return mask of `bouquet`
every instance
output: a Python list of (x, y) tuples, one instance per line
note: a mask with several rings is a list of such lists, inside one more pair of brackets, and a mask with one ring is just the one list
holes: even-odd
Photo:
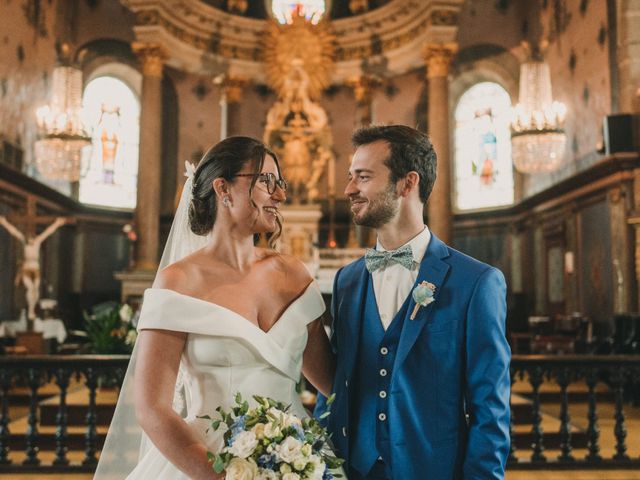
[(120, 305), (115, 302), (106, 302), (101, 304), (94, 306), (90, 315), (85, 312), (85, 324), (91, 352), (97, 354), (130, 354), (132, 350), (137, 337), (136, 329), (134, 323), (134, 310), (127, 304)]
[[(209, 416), (200, 417), (210, 420), (212, 429), (226, 428), (224, 435), (225, 447), (217, 454), (209, 452), (209, 458), (216, 473), (226, 472), (226, 480), (329, 480), (342, 475), (332, 474), (330, 470), (340, 467), (344, 460), (334, 456), (327, 446), (328, 436), (326, 429), (314, 418), (299, 418), (288, 412), (291, 407), (267, 397), (253, 396), (258, 406), (250, 409), (248, 403), (237, 393), (235, 399), (236, 406), (228, 413), (220, 407), (216, 408), (219, 418), (213, 419)], [(334, 400), (332, 396), (328, 401), (327, 406)]]

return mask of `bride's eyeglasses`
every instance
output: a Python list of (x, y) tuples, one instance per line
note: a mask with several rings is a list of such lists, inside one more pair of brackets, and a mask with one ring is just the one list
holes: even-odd
[(269, 172), (267, 173), (258, 173), (236, 174), (235, 177), (258, 177), (258, 181), (264, 184), (267, 188), (267, 192), (271, 195), (275, 192), (276, 186), (286, 192), (287, 188), (287, 183), (284, 179), (276, 177), (274, 173)]

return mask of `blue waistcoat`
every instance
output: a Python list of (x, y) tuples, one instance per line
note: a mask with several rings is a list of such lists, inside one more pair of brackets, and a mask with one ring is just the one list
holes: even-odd
[(406, 300), (385, 332), (382, 325), (377, 306), (371, 275), (369, 275), (358, 347), (354, 383), (354, 410), (351, 417), (350, 431), (355, 433), (351, 437), (351, 466), (365, 476), (370, 470), (380, 456), (389, 466), (390, 452), (388, 422), (388, 402), (389, 384), (408, 303)]

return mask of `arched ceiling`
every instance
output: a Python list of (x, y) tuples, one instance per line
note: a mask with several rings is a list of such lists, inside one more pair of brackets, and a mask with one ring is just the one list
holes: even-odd
[[(209, 75), (228, 74), (260, 82), (264, 82), (263, 45), (268, 20), (236, 15), (201, 0), (121, 0), (136, 16), (135, 32), (137, 41), (160, 46), (167, 52), (169, 65), (182, 70)], [(382, 76), (391, 76), (424, 65), (423, 53), (425, 45), (432, 43), (451, 43), (456, 39), (458, 16), (464, 0), (390, 0), (362, 14), (328, 21), (335, 39), (335, 70), (332, 82), (341, 83), (351, 77), (370, 71)]]
[[(204, 3), (225, 12), (238, 15), (249, 18), (260, 19), (267, 19), (270, 17), (269, 12), (269, 6), (271, 2), (267, 0), (257, 0), (247, 1), (246, 10), (241, 13), (235, 12), (229, 8), (230, 1), (226, 0), (199, 0)], [(354, 13), (350, 7), (351, 0), (329, 0), (325, 2), (328, 6), (327, 11), (327, 17), (333, 20), (356, 16), (365, 12)], [(372, 11), (390, 2), (392, 0), (366, 0), (367, 11)]]

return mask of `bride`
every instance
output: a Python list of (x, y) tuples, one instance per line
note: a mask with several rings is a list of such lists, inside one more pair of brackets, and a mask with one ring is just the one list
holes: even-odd
[(330, 393), (334, 369), (333, 356), (320, 318), (325, 308), (318, 286), (300, 261), (292, 257), (254, 246), (254, 234), (273, 232), (272, 241), (279, 235), (281, 226), (278, 208), (285, 201), (286, 183), (282, 178), (276, 156), (260, 142), (248, 137), (229, 137), (210, 149), (187, 180), (153, 288), (146, 290), (138, 327), (139, 335), (96, 473), (96, 478), (163, 479), (217, 479), (225, 476), (213, 473), (206, 451), (218, 452), (223, 446), (222, 432), (208, 429), (209, 422), (198, 417), (211, 414), (220, 406), (228, 411), (233, 405), (236, 391), (248, 400), (254, 395), (266, 396), (292, 405), (291, 411), (300, 416), (306, 415), (295, 388), (301, 373), (324, 394)]

